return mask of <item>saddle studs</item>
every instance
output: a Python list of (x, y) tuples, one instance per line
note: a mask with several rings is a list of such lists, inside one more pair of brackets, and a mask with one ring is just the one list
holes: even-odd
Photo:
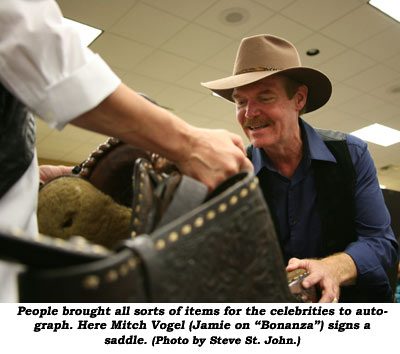
[(158, 250), (164, 249), (166, 245), (165, 241), (162, 239), (161, 239), (157, 241), (155, 247)]
[(180, 235), (176, 232), (171, 232), (168, 237), (169, 242), (176, 242), (178, 240), (179, 236)]
[(139, 260), (133, 257), (132, 257), (128, 259), (128, 266), (130, 269), (134, 269), (139, 262)]
[(218, 211), (221, 213), (226, 211), (227, 209), (227, 204), (225, 203), (221, 203), (218, 207)]
[(240, 196), (243, 198), (247, 196), (248, 194), (248, 190), (245, 188), (243, 188), (240, 192)]
[(256, 188), (256, 184), (253, 180), (253, 183), (252, 181), (249, 187), (251, 191), (254, 191)]
[(194, 222), (194, 226), (198, 228), (202, 226), (204, 222), (204, 221), (203, 217), (199, 217), (197, 218), (196, 218)]
[(126, 264), (121, 264), (119, 271), (119, 274), (122, 276), (126, 276), (128, 274), (129, 270), (128, 265)]
[(192, 228), (191, 225), (187, 224), (183, 226), (181, 230), (182, 234), (185, 235), (189, 235), (187, 234), (191, 233)]
[(209, 221), (210, 220), (214, 219), (216, 215), (215, 211), (211, 210), (207, 212), (206, 217)]
[(235, 205), (237, 203), (238, 199), (238, 197), (234, 195), (230, 198), (229, 204), (230, 203), (231, 205)]
[(111, 282), (113, 282), (117, 280), (118, 278), (118, 272), (115, 270), (112, 270), (108, 271), (105, 277), (106, 281)]
[(100, 283), (100, 279), (98, 276), (94, 275), (90, 275), (86, 277), (83, 280), (82, 284), (84, 288), (89, 289), (97, 289)]

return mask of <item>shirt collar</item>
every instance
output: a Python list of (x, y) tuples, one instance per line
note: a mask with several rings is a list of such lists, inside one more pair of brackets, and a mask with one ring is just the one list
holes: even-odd
[[(299, 118), (299, 124), (303, 132), (302, 137), (307, 140), (303, 142), (304, 146), (306, 147), (304, 153), (308, 155), (310, 159), (314, 160), (318, 160), (334, 162), (337, 163), (335, 158), (325, 144), (315, 129), (303, 120), (304, 119)], [(257, 148), (253, 147), (252, 156), (252, 161), (254, 168), (254, 173), (257, 175), (261, 168), (265, 166), (271, 170), (274, 170), (269, 161), (268, 157), (265, 152), (262, 148)]]

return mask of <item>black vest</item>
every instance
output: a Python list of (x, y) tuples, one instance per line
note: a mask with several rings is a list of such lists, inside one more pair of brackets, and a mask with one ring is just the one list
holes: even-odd
[[(355, 194), (356, 176), (350, 153), (347, 144), (345, 133), (319, 129), (315, 129), (319, 134), (327, 147), (336, 159), (337, 163), (328, 161), (312, 160), (312, 167), (314, 171), (314, 180), (317, 192), (317, 206), (320, 214), (323, 239), (323, 257), (344, 251), (346, 246), (357, 239), (355, 220)], [(341, 302), (392, 302), (392, 297), (385, 291), (372, 286), (367, 288), (357, 285), (341, 287)], [(277, 233), (279, 236), (279, 226), (272, 201), (271, 185), (269, 181), (272, 172), (263, 167), (257, 175), (266, 201), (270, 209)], [(251, 159), (253, 146), (249, 144), (246, 148), (247, 156)]]
[(34, 155), (35, 139), (35, 122), (33, 117), (27, 110), (24, 105), (16, 98), (0, 83), (0, 172), (0, 198), (4, 195), (15, 182), (22, 176), (29, 166)]

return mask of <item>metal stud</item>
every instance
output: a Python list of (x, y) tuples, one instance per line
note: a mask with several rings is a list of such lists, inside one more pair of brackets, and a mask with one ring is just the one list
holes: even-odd
[(132, 269), (134, 269), (137, 265), (139, 262), (139, 260), (133, 257), (132, 257), (128, 259), (128, 263), (127, 263), (129, 268)]
[(191, 232), (192, 228), (191, 225), (187, 224), (183, 226), (181, 230), (181, 231), (183, 235), (187, 235)]
[(198, 228), (202, 226), (204, 222), (204, 221), (203, 217), (197, 217), (194, 222), (194, 226)]
[(161, 239), (157, 241), (155, 247), (158, 250), (164, 249), (166, 244), (164, 240), (162, 239)]
[(243, 198), (247, 196), (248, 194), (248, 190), (247, 188), (243, 188), (240, 192), (240, 196)]
[(231, 205), (235, 205), (237, 203), (238, 199), (238, 197), (234, 195), (230, 198), (229, 204), (230, 203)]
[(209, 221), (210, 220), (214, 219), (216, 214), (215, 211), (211, 210), (207, 212), (206, 217)]
[(115, 270), (112, 270), (108, 271), (105, 277), (107, 282), (113, 282), (117, 280), (119, 276), (118, 277), (118, 272)]
[(178, 240), (179, 236), (180, 235), (176, 232), (171, 232), (168, 237), (169, 242), (176, 242)]
[(122, 264), (120, 265), (119, 274), (122, 276), (126, 276), (128, 273), (129, 269), (127, 265), (128, 264)]
[(256, 184), (254, 180), (253, 182), (251, 182), (249, 189), (250, 187), (250, 190), (254, 191), (256, 188)]
[(218, 207), (218, 211), (221, 212), (221, 213), (226, 211), (227, 209), (227, 204), (225, 203), (221, 203)]
[(84, 288), (89, 289), (97, 289), (100, 283), (100, 278), (96, 275), (88, 275), (90, 276), (86, 276), (83, 280), (83, 282), (82, 284)]

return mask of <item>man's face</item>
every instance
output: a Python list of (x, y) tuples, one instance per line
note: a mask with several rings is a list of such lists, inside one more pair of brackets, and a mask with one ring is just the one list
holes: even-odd
[(270, 148), (289, 147), (295, 137), (299, 137), (298, 115), (306, 100), (307, 94), (307, 86), (300, 86), (298, 90), (292, 99), (288, 98), (285, 90), (283, 78), (277, 75), (274, 75), (245, 86), (235, 88), (233, 92), (233, 96), (236, 106), (236, 112), (237, 118), (249, 140), (255, 147), (264, 148)]

